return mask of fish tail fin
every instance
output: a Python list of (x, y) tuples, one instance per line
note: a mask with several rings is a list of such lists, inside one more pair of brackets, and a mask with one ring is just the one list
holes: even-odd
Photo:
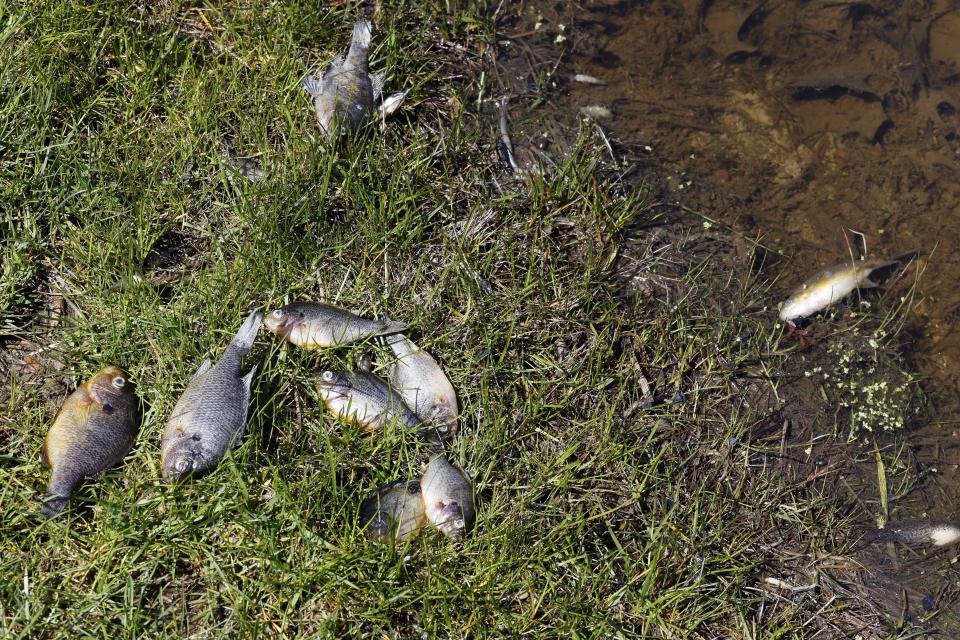
[(357, 47), (366, 50), (369, 46), (371, 39), (372, 31), (370, 23), (365, 20), (359, 20), (354, 26), (352, 35), (351, 48)]
[(380, 330), (377, 335), (381, 335), (383, 336), (400, 333), (406, 330), (408, 327), (405, 323), (385, 318), (383, 321), (383, 326)]
[(48, 494), (44, 498), (41, 504), (40, 509), (41, 514), (48, 518), (52, 518), (58, 515), (64, 511), (68, 502), (68, 497), (52, 494)]
[(892, 262), (907, 263), (916, 259), (920, 257), (920, 252), (915, 250), (914, 250), (892, 258)]
[(231, 342), (230, 348), (244, 352), (249, 352), (251, 349), (262, 322), (263, 314), (261, 310), (257, 309), (250, 314), (245, 320)]

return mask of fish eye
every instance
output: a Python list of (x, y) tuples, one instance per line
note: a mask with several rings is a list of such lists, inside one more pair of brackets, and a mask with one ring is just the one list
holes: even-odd
[(449, 429), (448, 425), (444, 424), (441, 424), (437, 426), (437, 428), (438, 432), (442, 433), (446, 433)]
[(322, 379), (325, 381), (329, 382), (333, 380), (334, 376), (334, 375), (332, 371), (325, 371), (322, 375)]
[(278, 308), (272, 312), (272, 316), (278, 319), (282, 318), (284, 316), (284, 312), (283, 310)]
[(125, 383), (125, 379), (122, 377), (118, 376), (113, 378), (112, 383), (116, 388), (121, 388), (123, 387)]

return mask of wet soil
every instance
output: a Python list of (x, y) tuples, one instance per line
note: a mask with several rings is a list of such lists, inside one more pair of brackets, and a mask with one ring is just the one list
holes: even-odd
[[(960, 2), (728, 2), (655, 0), (647, 2), (597, 2), (530, 7), (531, 40), (543, 31), (564, 48), (556, 70), (559, 97), (574, 108), (598, 104), (610, 109), (612, 117), (601, 120), (617, 137), (645, 146), (674, 174), (667, 189), (685, 205), (754, 237), (781, 256), (764, 267), (784, 294), (820, 267), (848, 259), (850, 255), (897, 256), (917, 249), (924, 257), (911, 266), (904, 279), (917, 282), (917, 296), (907, 326), (914, 340), (907, 356), (924, 377), (937, 417), (915, 432), (922, 464), (938, 471), (940, 490), (928, 510), (954, 516), (960, 499), (960, 401), (960, 332), (954, 329), (960, 313), (960, 292), (955, 285), (960, 269), (960, 160)], [(572, 81), (574, 73), (594, 75), (603, 85)]]
[[(769, 249), (760, 274), (775, 281), (769, 316), (781, 298), (819, 268), (861, 255), (888, 257), (918, 251), (922, 257), (891, 278), (886, 295), (865, 297), (872, 305), (893, 308), (913, 295), (905, 330), (896, 341), (903, 368), (920, 372), (930, 411), (912, 419), (901, 469), (888, 471), (912, 479), (897, 486), (890, 511), (898, 518), (960, 519), (960, 334), (954, 327), (960, 312), (960, 292), (955, 285), (960, 269), (960, 130), (960, 2), (816, 1), (802, 3), (699, 0), (599, 1), (578, 3), (529, 2), (513, 10), (502, 55), (506, 62), (499, 89), (508, 94), (548, 95), (551, 106), (569, 114), (596, 105), (595, 119), (633, 154), (633, 172), (649, 174), (661, 199), (729, 226)], [(954, 552), (903, 554), (890, 547), (859, 554), (865, 573), (847, 585), (851, 591), (884, 603), (889, 620), (918, 615), (957, 599), (947, 567)], [(836, 471), (833, 489), (859, 505), (856, 518), (876, 512), (876, 486), (864, 491), (876, 462), (841, 442), (818, 447), (787, 475), (816, 477), (829, 467)], [(816, 386), (801, 382), (794, 389), (793, 435), (779, 442), (800, 444), (828, 408), (802, 398), (819, 396)], [(518, 147), (542, 148), (557, 138), (548, 120), (542, 137), (517, 131)], [(798, 374), (830, 358), (816, 347), (798, 357)], [(814, 332), (830, 333), (830, 319), (821, 319)], [(596, 82), (575, 81), (575, 73), (594, 77)], [(959, 629), (960, 622), (950, 619), (943, 628)]]
[(960, 173), (960, 5), (955, 2), (686, 2), (590, 3), (555, 17), (569, 35), (566, 63), (576, 72), (594, 75), (607, 83), (603, 86), (569, 82), (566, 97), (577, 105), (602, 104), (614, 114), (605, 124), (620, 137), (647, 144), (681, 176), (673, 184), (687, 205), (757, 236), (785, 258), (767, 269), (786, 292), (818, 267), (848, 259), (851, 252), (890, 257), (917, 250), (926, 256), (910, 275), (922, 274), (909, 326), (916, 339), (909, 354), (926, 378), (938, 419), (917, 433), (917, 442), (937, 443), (920, 454), (946, 475), (947, 503), (954, 506), (960, 497), (960, 446), (956, 445), (960, 362), (960, 333), (954, 329), (960, 313), (960, 293), (955, 285), (960, 273)]

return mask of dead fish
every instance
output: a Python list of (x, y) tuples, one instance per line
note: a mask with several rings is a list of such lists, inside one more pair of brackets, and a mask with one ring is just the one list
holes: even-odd
[(858, 288), (871, 288), (879, 285), (868, 278), (873, 271), (893, 265), (905, 258), (875, 259), (841, 263), (825, 268), (808, 279), (795, 290), (781, 306), (779, 316), (781, 320), (790, 323), (809, 316), (844, 298)]
[(356, 129), (366, 121), (378, 103), (377, 110), (381, 116), (385, 117), (395, 112), (405, 100), (410, 89), (384, 97), (383, 90), (385, 82), (385, 73), (370, 75), (368, 68), (368, 56), (371, 37), (371, 27), (368, 21), (358, 21), (354, 26), (351, 44), (345, 57), (341, 54), (337, 55), (320, 77), (309, 75), (302, 80), (303, 87), (313, 99), (320, 129), (328, 138), (335, 121), (339, 123), (341, 131), (345, 129)]
[(368, 21), (358, 21), (354, 26), (351, 44), (346, 56), (338, 55), (331, 63), (319, 79), (309, 75), (303, 79), (303, 86), (314, 100), (315, 108), (320, 128), (328, 137), (335, 122), (343, 128), (352, 129), (359, 127), (373, 110), (374, 100), (374, 91), (368, 68), (368, 54), (371, 36), (371, 27)]
[(420, 482), (426, 516), (431, 523), (452, 540), (460, 539), (471, 529), (475, 519), (475, 513), (472, 482), (462, 469), (453, 465), (443, 455), (437, 455), (429, 462)]
[(895, 541), (907, 544), (931, 544), (939, 547), (952, 544), (960, 540), (960, 524), (952, 522), (917, 522), (906, 522), (888, 523), (886, 527), (873, 532), (870, 537), (872, 542), (883, 541)]
[(264, 316), (258, 309), (248, 316), (218, 362), (212, 366), (209, 358), (205, 359), (188, 384), (166, 424), (161, 443), (161, 464), (163, 478), (171, 482), (188, 476), (201, 474), (214, 468), (230, 448), (238, 445), (242, 438), (246, 425), (250, 400), (250, 386), (257, 367), (253, 366), (245, 375), (241, 375), (242, 358), (250, 352)]
[(542, 171), (535, 158), (528, 152), (523, 153), (524, 158), (518, 161), (517, 154), (510, 135), (507, 118), (507, 100), (505, 97), (500, 103), (499, 108), (500, 112), (499, 123), (500, 134), (497, 144), (499, 153), (503, 162), (512, 173), (522, 176), (534, 176), (541, 175)]
[(607, 84), (606, 82), (594, 76), (586, 74), (575, 74), (573, 78), (574, 82), (602, 86)]
[(399, 332), (407, 328), (404, 323), (387, 320), (368, 320), (339, 307), (323, 303), (296, 302), (275, 310), (266, 317), (265, 322), (267, 329), (300, 347), (311, 350), (347, 345), (356, 341), (375, 336)]
[(582, 106), (578, 109), (582, 114), (594, 120), (607, 120), (612, 119), (613, 115), (610, 109), (602, 105), (588, 105)]
[(414, 480), (399, 480), (378, 489), (360, 505), (360, 521), (368, 538), (376, 542), (385, 543), (392, 540), (403, 541), (413, 538), (427, 521), (422, 500), (420, 481)]
[(456, 433), (458, 417), (458, 405), (455, 390), (440, 366), (432, 356), (403, 335), (397, 334), (385, 338), (397, 358), (389, 367), (389, 377), (391, 386), (422, 421), (433, 426), (442, 437), (451, 437)]
[(394, 421), (404, 429), (416, 429), (422, 422), (405, 403), (400, 395), (392, 390), (387, 383), (371, 373), (363, 371), (325, 371), (319, 378), (317, 382), (320, 394), (326, 406), (341, 419), (352, 423), (368, 431), (384, 428), (388, 424)]
[(98, 475), (120, 462), (133, 447), (140, 421), (138, 401), (125, 372), (116, 366), (108, 366), (101, 370), (73, 392), (64, 402), (46, 436), (42, 456), (44, 464), (52, 469), (51, 477), (41, 511), (48, 518), (60, 513), (83, 480)]

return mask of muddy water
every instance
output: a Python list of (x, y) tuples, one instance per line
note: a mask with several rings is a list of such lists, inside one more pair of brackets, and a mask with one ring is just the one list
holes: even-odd
[(870, 256), (895, 256), (916, 249), (928, 255), (908, 275), (923, 271), (909, 325), (915, 338), (911, 358), (927, 380), (938, 418), (915, 433), (922, 464), (938, 469), (940, 489), (929, 510), (957, 516), (960, 496), (960, 401), (960, 333), (955, 326), (960, 315), (960, 98), (960, 2), (833, 1), (783, 2), (684, 0), (646, 2), (598, 2), (537, 7), (539, 28), (556, 34), (566, 47), (560, 71), (590, 74), (607, 82), (601, 86), (571, 82), (563, 88), (572, 105), (603, 104), (614, 112), (606, 125), (621, 138), (646, 145), (679, 176), (672, 183), (684, 203), (757, 237), (784, 255), (769, 271), (786, 291), (804, 279), (816, 266), (842, 261), (865, 245)]

